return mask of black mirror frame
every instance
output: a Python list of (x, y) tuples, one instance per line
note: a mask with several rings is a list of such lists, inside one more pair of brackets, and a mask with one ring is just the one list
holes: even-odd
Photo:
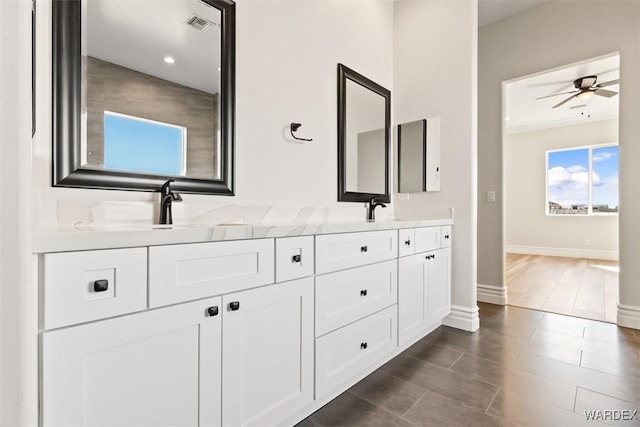
[[(338, 180), (338, 201), (343, 202), (369, 202), (373, 197), (377, 201), (386, 203), (390, 202), (389, 180), (390, 146), (390, 126), (391, 94), (389, 90), (376, 83), (344, 65), (339, 63), (338, 68)], [(385, 101), (385, 194), (352, 192), (346, 190), (346, 101), (347, 103), (346, 82), (348, 79), (384, 97)]]
[(170, 178), (175, 179), (174, 189), (181, 192), (234, 196), (235, 168), (235, 3), (231, 0), (202, 0), (220, 11), (222, 24), (221, 53), (220, 142), (221, 163), (220, 179), (206, 179), (81, 168), (81, 129), (80, 125), (81, 109), (82, 66), (81, 55), (81, 0), (53, 0), (53, 32), (52, 36), (53, 76), (52, 88), (53, 102), (53, 185), (57, 187), (67, 187), (143, 191), (158, 191), (164, 182)]

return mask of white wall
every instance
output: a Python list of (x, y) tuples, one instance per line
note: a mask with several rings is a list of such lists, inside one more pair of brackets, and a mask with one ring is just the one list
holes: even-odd
[(29, 206), (30, 202), (31, 75), (29, 71), (31, 67), (31, 5), (29, 0), (0, 1), (0, 192), (0, 315), (0, 426), (37, 425), (37, 389), (25, 387), (25, 384), (37, 384), (37, 311), (32, 307), (37, 307), (37, 287), (31, 279), (31, 251)]
[[(618, 248), (618, 215), (585, 216), (581, 215), (546, 216), (546, 150), (552, 150), (590, 145), (616, 143), (618, 139), (618, 119), (589, 122), (586, 117), (584, 124), (548, 129), (532, 132), (514, 134), (506, 136), (504, 148), (505, 179), (505, 219), (507, 252), (512, 247), (519, 251), (531, 250), (538, 253), (550, 248), (547, 252), (559, 255), (564, 253), (569, 256), (579, 253), (593, 257), (617, 258)], [(590, 244), (585, 244), (585, 239), (589, 240)]]
[(405, 123), (429, 117), (441, 117), (441, 191), (432, 193), (415, 193), (410, 195), (411, 200), (396, 201), (396, 214), (400, 217), (423, 216), (425, 210), (453, 205), (455, 212), (454, 236), (452, 251), (452, 303), (456, 309), (454, 319), (450, 317), (446, 321), (472, 331), (478, 327), (476, 296), (476, 182), (477, 55), (477, 1), (443, 1), (399, 1), (395, 2), (394, 55), (394, 123)]
[[(618, 321), (630, 326), (640, 327), (640, 287), (637, 282), (640, 275), (640, 198), (637, 193), (640, 186), (640, 146), (637, 139), (640, 134), (640, 31), (640, 1), (598, 1), (580, 2), (552, 0), (523, 13), (482, 28), (479, 35), (479, 98), (478, 157), (479, 171), (478, 192), (484, 195), (487, 190), (497, 190), (496, 204), (485, 203), (482, 197), (478, 209), (478, 283), (502, 287), (504, 262), (502, 148), (502, 82), (614, 52), (620, 52), (620, 111), (619, 120), (620, 168), (620, 302), (639, 316), (635, 321), (627, 318)], [(577, 3), (589, 7), (576, 7)]]
[[(393, 4), (390, 0), (340, 1), (310, 0), (237, 0), (237, 30), (236, 173), (237, 181), (235, 197), (184, 195), (185, 203), (175, 206), (179, 214), (186, 204), (220, 204), (286, 206), (325, 206), (335, 209), (343, 208), (351, 215), (365, 219), (363, 204), (337, 204), (337, 64), (341, 62), (392, 91)], [(157, 201), (159, 195), (150, 193), (51, 188), (50, 55), (50, 5), (43, 1), (38, 10), (42, 17), (39, 23), (39, 78), (38, 103), (41, 128), (34, 151), (34, 181), (41, 193), (35, 198), (40, 211), (38, 226), (57, 226), (55, 217), (60, 209), (55, 202), (63, 200), (74, 207), (71, 222), (91, 215), (96, 203)], [(291, 122), (303, 123), (299, 135), (315, 139), (307, 144), (293, 143), (288, 128)], [(141, 210), (139, 220), (151, 220), (151, 210)]]

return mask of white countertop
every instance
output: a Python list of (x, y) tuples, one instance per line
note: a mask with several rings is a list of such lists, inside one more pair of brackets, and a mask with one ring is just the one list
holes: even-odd
[(144, 225), (100, 226), (47, 230), (42, 230), (34, 235), (33, 253), (43, 253), (148, 246), (191, 243), (281, 237), (328, 234), (434, 226), (454, 224), (452, 219), (429, 220), (383, 220), (375, 222), (352, 221), (311, 224), (302, 223), (264, 224), (221, 224), (209, 226), (162, 226)]

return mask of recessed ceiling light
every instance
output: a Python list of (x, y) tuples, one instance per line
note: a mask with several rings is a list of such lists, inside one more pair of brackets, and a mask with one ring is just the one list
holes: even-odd
[(166, 56), (165, 58), (164, 56), (164, 61), (169, 64), (173, 64), (175, 63), (175, 59), (174, 58), (170, 56)]

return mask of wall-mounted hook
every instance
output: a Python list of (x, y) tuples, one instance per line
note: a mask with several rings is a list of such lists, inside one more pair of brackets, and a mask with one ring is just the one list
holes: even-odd
[(294, 133), (295, 132), (302, 126), (300, 123), (291, 123), (290, 127), (291, 135), (294, 139), (302, 141), (313, 141), (313, 139), (300, 138), (295, 136)]

